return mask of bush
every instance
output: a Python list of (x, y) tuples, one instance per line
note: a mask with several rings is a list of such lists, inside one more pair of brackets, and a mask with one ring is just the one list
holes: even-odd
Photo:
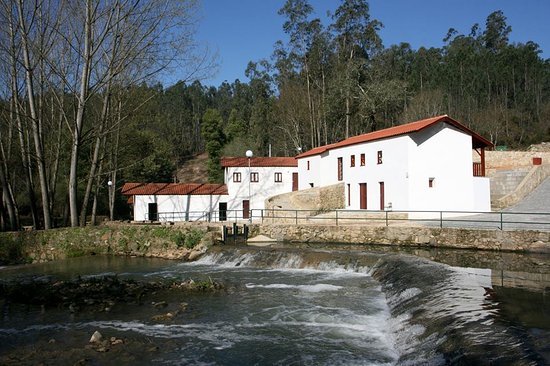
[(188, 233), (185, 238), (185, 242), (184, 243), (186, 248), (191, 249), (195, 247), (201, 240), (204, 234), (199, 230), (195, 229), (191, 229)]

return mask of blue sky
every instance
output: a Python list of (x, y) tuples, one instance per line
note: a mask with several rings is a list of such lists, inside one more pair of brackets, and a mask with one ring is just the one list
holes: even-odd
[[(432, 47), (441, 47), (443, 38), (451, 27), (464, 34), (469, 34), (472, 24), (479, 23), (483, 29), (486, 17), (495, 10), (502, 10), (508, 19), (508, 24), (512, 26), (511, 41), (524, 43), (530, 40), (538, 44), (542, 50), (542, 58), (550, 58), (550, 0), (370, 0), (371, 17), (380, 20), (384, 25), (381, 34), (385, 47), (407, 41), (415, 49), (421, 46)], [(282, 30), (283, 18), (276, 13), (284, 4), (285, 0), (202, 0), (202, 9), (197, 31), (197, 41), (207, 44), (210, 49), (218, 53), (218, 73), (213, 77), (203, 81), (204, 84), (218, 86), (225, 80), (232, 82), (236, 79), (248, 81), (244, 74), (248, 62), (271, 57), (274, 43), (278, 40), (286, 41), (286, 36)], [(315, 11), (315, 16), (321, 18), (325, 26), (331, 23), (326, 11), (334, 12), (340, 4), (340, 0), (309, 0)]]

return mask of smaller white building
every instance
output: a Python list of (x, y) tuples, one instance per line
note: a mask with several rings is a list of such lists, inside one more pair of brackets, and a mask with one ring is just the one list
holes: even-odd
[(193, 184), (171, 183), (125, 183), (120, 193), (129, 197), (128, 201), (133, 207), (133, 221), (189, 221), (202, 220), (223, 221), (227, 219), (228, 194), (226, 185), (220, 184)]
[[(260, 210), (265, 208), (265, 200), (270, 197), (284, 193), (298, 190), (298, 171), (297, 162), (294, 157), (226, 157), (221, 159), (221, 164), (224, 170), (224, 178), (229, 197), (228, 202), (228, 214), (232, 217), (248, 218), (251, 210)], [(256, 217), (256, 212), (252, 214)]]

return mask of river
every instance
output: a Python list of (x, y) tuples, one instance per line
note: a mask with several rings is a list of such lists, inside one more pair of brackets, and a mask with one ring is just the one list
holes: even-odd
[[(66, 279), (81, 276), (99, 277), (109, 275), (145, 281), (183, 281), (187, 279), (217, 281), (224, 284), (224, 291), (213, 293), (194, 293), (184, 296), (165, 295), (166, 307), (160, 310), (150, 304), (117, 304), (108, 312), (71, 312), (66, 309), (19, 305), (0, 300), (2, 315), (0, 322), (0, 363), (15, 364), (84, 364), (303, 365), (490, 365), (550, 365), (550, 262), (548, 256), (441, 250), (399, 252), (394, 249), (375, 248), (306, 247), (298, 248), (225, 248), (215, 250), (193, 263), (137, 258), (89, 257), (35, 265), (0, 268), (1, 280), (49, 278)], [(90, 348), (87, 341), (96, 329), (105, 336), (123, 340), (122, 344), (112, 347), (105, 353)], [(180, 307), (183, 300), (186, 309), (170, 321), (154, 321), (151, 317)]]

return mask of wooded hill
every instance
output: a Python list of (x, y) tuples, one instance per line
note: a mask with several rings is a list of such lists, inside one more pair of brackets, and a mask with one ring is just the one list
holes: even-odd
[[(257, 156), (288, 156), (351, 136), (436, 115), (448, 114), (499, 145), (518, 148), (550, 139), (550, 60), (542, 58), (538, 44), (509, 42), (512, 27), (500, 10), (489, 14), (484, 25), (473, 24), (469, 34), (461, 34), (452, 28), (442, 36), (444, 47), (412, 49), (407, 43), (385, 47), (378, 31), (384, 26), (371, 16), (366, 0), (343, 0), (331, 15), (331, 24), (323, 24), (307, 0), (288, 0), (280, 10), (281, 22), (289, 42), (277, 41), (272, 54), (243, 66), (249, 81), (225, 82), (218, 86), (207, 86), (197, 81), (166, 86), (152, 82), (150, 77), (176, 57), (161, 47), (176, 44), (173, 32), (166, 32), (170, 24), (186, 25), (193, 20), (192, 0), (176, 18), (164, 18), (154, 5), (129, 6), (127, 1), (98, 2), (91, 0), (55, 6), (46, 1), (37, 7), (26, 8), (16, 1), (0, 0), (1, 23), (9, 25), (0, 29), (0, 74), (4, 82), (1, 87), (0, 146), (3, 227), (19, 227), (19, 217), (30, 216), (36, 227), (52, 227), (52, 217), (63, 217), (66, 224), (84, 224), (91, 211), (121, 215), (125, 206), (117, 192), (124, 181), (174, 181), (175, 172), (188, 158), (207, 151), (210, 181), (220, 181), (219, 158), (224, 155), (243, 156), (248, 148)], [(54, 15), (80, 18), (85, 27), (77, 32)], [(178, 38), (188, 46), (179, 52), (192, 51), (192, 32), (186, 31)], [(203, 72), (210, 70), (194, 58), (187, 60)], [(159, 21), (153, 22), (143, 14), (156, 14)], [(110, 195), (107, 181), (115, 182)]]

